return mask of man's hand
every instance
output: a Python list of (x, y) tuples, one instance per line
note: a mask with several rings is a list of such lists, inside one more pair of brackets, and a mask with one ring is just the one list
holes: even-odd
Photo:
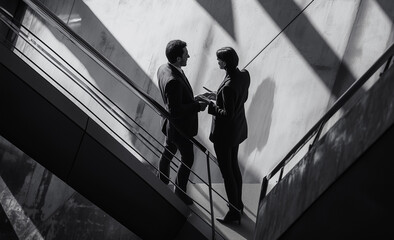
[(200, 106), (200, 111), (204, 111), (206, 108), (208, 104), (208, 102), (204, 101), (198, 101), (198, 102)]

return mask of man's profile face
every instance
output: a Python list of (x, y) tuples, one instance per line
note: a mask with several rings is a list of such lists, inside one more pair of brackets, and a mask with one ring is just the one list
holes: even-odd
[(183, 48), (183, 53), (180, 61), (180, 65), (182, 66), (186, 66), (187, 64), (187, 60), (190, 56), (189, 57), (188, 51), (186, 47)]
[(218, 64), (220, 69), (225, 69), (226, 63), (222, 60), (218, 58), (217, 57)]

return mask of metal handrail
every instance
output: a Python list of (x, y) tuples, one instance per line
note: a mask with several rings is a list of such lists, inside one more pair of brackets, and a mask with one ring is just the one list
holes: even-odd
[(266, 175), (263, 179), (261, 190), (260, 201), (264, 198), (267, 192), (268, 188), (268, 181), (280, 171), (281, 171), (278, 182), (282, 179), (283, 171), (285, 165), (290, 162), (290, 161), (301, 148), (316, 134), (315, 139), (311, 147), (316, 143), (320, 136), (321, 131), (325, 124), (340, 108), (344, 106), (357, 91), (362, 87), (365, 82), (387, 62), (386, 66), (384, 68), (383, 72), (386, 71), (391, 63), (392, 58), (394, 54), (394, 44), (392, 44), (378, 60), (356, 81), (348, 88), (326, 113), (305, 135), (289, 152), (283, 159), (270, 173)]
[[(115, 67), (104, 57), (102, 57), (98, 52), (98, 56), (100, 56), (101, 57), (97, 60), (103, 60), (105, 66), (107, 64), (113, 67), (114, 67), (115, 71), (122, 78), (126, 79), (127, 81), (135, 91), (132, 91), (143, 100), (150, 106), (152, 107), (152, 109), (159, 113), (160, 116), (169, 118), (168, 117), (168, 112), (159, 104), (148, 96), (140, 89), (131, 82), (120, 70)], [(191, 139), (190, 139), (200, 150), (206, 154), (207, 158), (207, 163), (208, 177), (209, 183), (207, 183), (200, 177), (189, 168), (194, 175), (195, 175), (204, 183), (209, 186), (209, 191), (211, 210), (211, 222), (213, 234), (214, 234), (215, 230), (214, 216), (213, 215), (212, 190), (217, 194), (225, 201), (231, 205), (225, 198), (214, 189), (212, 187), (210, 171), (209, 161), (212, 160), (217, 164), (216, 160), (210, 153), (203, 145), (193, 138)], [(43, 43), (47, 48), (51, 50), (55, 53), (57, 57), (61, 58), (65, 63), (68, 63), (58, 55), (48, 46), (44, 43)], [(87, 43), (88, 52), (85, 52), (85, 49), (81, 48), (80, 49), (82, 50), (91, 57), (90, 53), (88, 53), (91, 47)], [(128, 127), (130, 126), (125, 126), (122, 122), (122, 121), (118, 121), (131, 132), (135, 132), (133, 131)], [(69, 66), (83, 78), (86, 80), (80, 73), (71, 66), (69, 64)], [(122, 118), (115, 112), (116, 117), (111, 112), (111, 115), (115, 117), (116, 118), (114, 119)], [(42, 49), (38, 49), (34, 46), (33, 46), (37, 51), (41, 52), (43, 51)], [(127, 116), (135, 123), (138, 125), (135, 121), (126, 114), (125, 115)], [(66, 73), (62, 70), (60, 71), (62, 71), (68, 76), (70, 77), (70, 73)], [(209, 211), (207, 210), (199, 204), (202, 208), (209, 213)], [(37, 37), (32, 33), (31, 33), (26, 27), (25, 29), (28, 30), (33, 36)], [(109, 101), (117, 107), (112, 101), (108, 99)], [(52, 21), (57, 20), (56, 17), (55, 19), (51, 19)], [(102, 93), (101, 91), (96, 88), (96, 90)], [(140, 126), (138, 127), (141, 127), (145, 132), (147, 131)], [(5, 11), (6, 14), (10, 15), (9, 13)], [(103, 67), (107, 70), (109, 69), (107, 68), (106, 68), (100, 64)], [(93, 53), (95, 54), (96, 52), (94, 49)], [(119, 107), (118, 109), (124, 113)], [(144, 142), (142, 140), (142, 143), (146, 146)], [(147, 146), (153, 153), (154, 151), (152, 150)], [(25, 39), (26, 42), (29, 39)], [(104, 104), (107, 106), (108, 108), (108, 104)], [(123, 118), (123, 122), (126, 122)], [(119, 80), (116, 76), (114, 77)], [(36, 39), (38, 39), (42, 42), (39, 38)], [(74, 77), (75, 76), (71, 77), (73, 79)], [(104, 93), (103, 95), (106, 97)], [(183, 164), (180, 160), (181, 164)], [(31, 38), (30, 41), (32, 41)], [(135, 150), (134, 147), (133, 150)], [(95, 114), (94, 115), (97, 117)], [(110, 129), (108, 126), (107, 127)]]

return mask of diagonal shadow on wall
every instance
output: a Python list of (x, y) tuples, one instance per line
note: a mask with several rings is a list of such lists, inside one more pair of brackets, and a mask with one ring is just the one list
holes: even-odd
[(236, 42), (233, 11), (232, 1), (230, 0), (214, 0), (216, 1), (208, 0), (196, 0), (220, 25)]
[[(348, 68), (336, 54), (308, 19), (304, 13), (301, 13), (292, 24), (292, 25), (285, 30), (284, 33), (298, 51), (315, 72), (326, 85), (328, 89), (332, 89), (335, 76), (327, 73), (332, 70), (333, 66), (338, 66), (344, 76), (349, 79), (344, 87), (346, 89), (356, 80)], [(276, 23), (280, 29), (284, 29), (301, 10), (293, 0), (259, 0), (261, 5)], [(340, 97), (343, 92), (338, 92), (332, 91), (332, 95), (337, 98)], [(337, 77), (337, 81), (341, 81), (341, 76)]]
[[(380, 5), (381, 9), (385, 12), (386, 16), (390, 19), (393, 24), (392, 28), (393, 27), (394, 29), (394, 5), (392, 0), (376, 0), (376, 2)], [(389, 46), (394, 43), (394, 34), (392, 30), (392, 32), (388, 43), (388, 47)]]
[(394, 23), (394, 5), (392, 0), (376, 0), (376, 2), (380, 5), (381, 9), (385, 12), (387, 17)]

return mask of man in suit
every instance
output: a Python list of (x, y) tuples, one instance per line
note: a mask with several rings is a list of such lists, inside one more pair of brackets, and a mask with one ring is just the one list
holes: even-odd
[(192, 89), (188, 80), (184, 74), (182, 68), (187, 65), (187, 60), (190, 56), (186, 47), (187, 45), (184, 41), (178, 40), (172, 40), (167, 44), (166, 51), (167, 63), (160, 66), (157, 73), (160, 91), (167, 111), (169, 112), (169, 119), (163, 119), (162, 124), (162, 131), (166, 136), (164, 150), (160, 159), (159, 168), (160, 172), (159, 177), (165, 184), (169, 183), (170, 164), (173, 157), (179, 149), (181, 156), (181, 162), (175, 183), (176, 185), (175, 194), (188, 205), (194, 204), (192, 199), (186, 195), (186, 188), (190, 173), (194, 160), (193, 143), (188, 139), (198, 134), (198, 112), (205, 110), (207, 103), (195, 100)]

